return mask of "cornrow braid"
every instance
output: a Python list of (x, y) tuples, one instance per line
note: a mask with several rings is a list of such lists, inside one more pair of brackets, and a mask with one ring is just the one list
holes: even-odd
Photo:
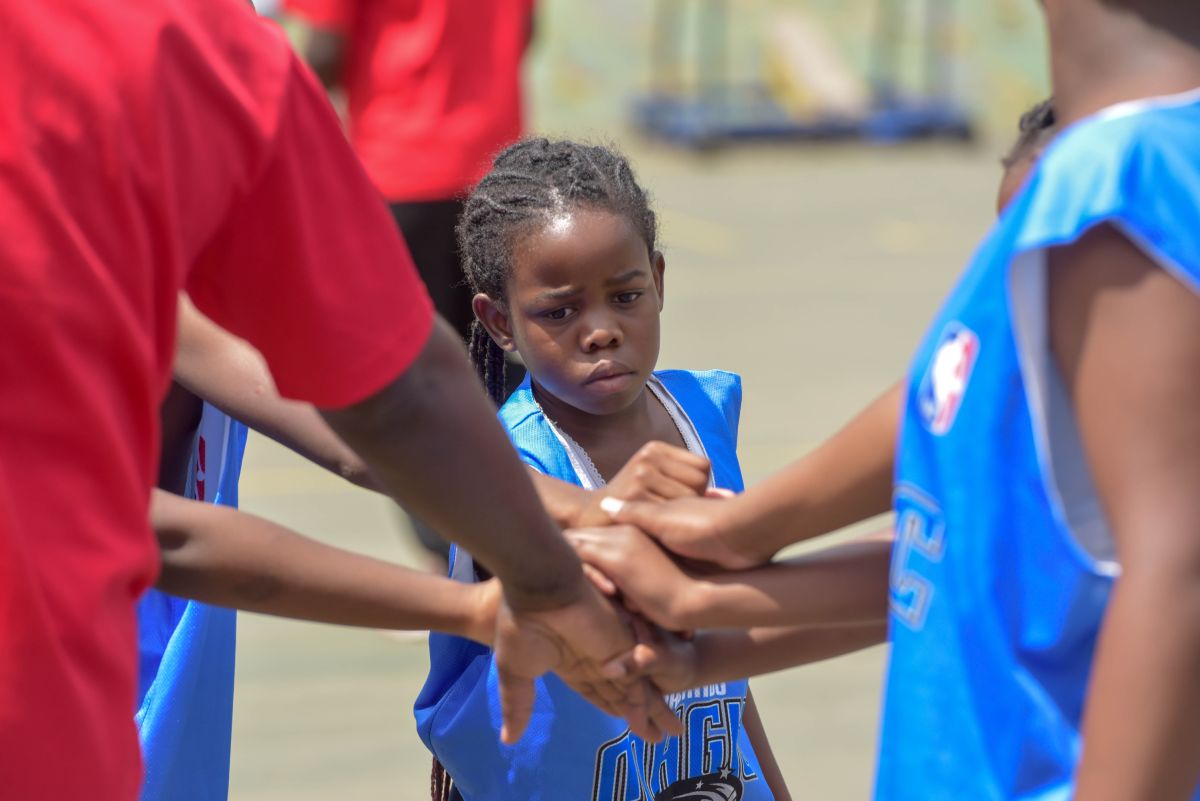
[(507, 389), (505, 352), (494, 341), (478, 319), (472, 323), (470, 346), (470, 358), (482, 380), (489, 398), (498, 406), (504, 403)]
[[(464, 271), (473, 292), (485, 294), (498, 304), (507, 303), (507, 286), (512, 272), (512, 253), (519, 240), (559, 217), (579, 208), (598, 209), (625, 216), (644, 241), (648, 254), (654, 254), (657, 238), (657, 220), (647, 192), (638, 184), (628, 160), (612, 147), (530, 137), (507, 148), (496, 157), (492, 169), (468, 196), (457, 230)], [(504, 353), (476, 320), (470, 346), (472, 359), (492, 399), (498, 404), (504, 401), (505, 383)]]

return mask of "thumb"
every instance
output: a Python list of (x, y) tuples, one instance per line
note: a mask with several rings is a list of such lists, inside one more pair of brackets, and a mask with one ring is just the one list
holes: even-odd
[(501, 741), (508, 745), (513, 745), (520, 740), (531, 718), (536, 691), (534, 680), (521, 676), (501, 668), (497, 670), (502, 714)]

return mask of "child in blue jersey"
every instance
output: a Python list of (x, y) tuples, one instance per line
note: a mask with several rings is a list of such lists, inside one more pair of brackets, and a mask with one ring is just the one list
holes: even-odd
[[(656, 442), (687, 449), (693, 456), (660, 476), (659, 495), (666, 497), (713, 487), (737, 491), (743, 487), (735, 449), (741, 386), (737, 376), (722, 372), (656, 371), (665, 262), (656, 245), (656, 219), (626, 160), (608, 148), (534, 138), (506, 149), (468, 199), (460, 229), (460, 241), (477, 317), (471, 353), (494, 400), (503, 401), (504, 353), (519, 352), (529, 374), (499, 412), (522, 459), (535, 471), (593, 490), (615, 479), (632, 456)], [(597, 711), (552, 675), (540, 680), (530, 729), (515, 746), (497, 742), (497, 670), (490, 650), (456, 638), (433, 636), (430, 675), (416, 705), (418, 731), (435, 756), (435, 797), (482, 801), (670, 799), (704, 797), (741, 801), (790, 798), (769, 748), (745, 681), (715, 683), (668, 697), (684, 724), (686, 734), (653, 744), (631, 735), (623, 722)], [(467, 583), (478, 579), (470, 555), (458, 549), (452, 557), (451, 576)], [(440, 778), (438, 761), (453, 782)]]

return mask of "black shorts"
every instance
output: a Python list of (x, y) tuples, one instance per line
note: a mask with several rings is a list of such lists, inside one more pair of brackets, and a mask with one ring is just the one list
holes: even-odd
[(463, 208), (463, 202), (459, 200), (391, 203), (390, 210), (404, 237), (420, 275), (427, 287), (437, 312), (460, 334), (464, 341), (469, 341), (471, 324), (474, 319), (471, 303), (473, 295), (467, 283), (461, 265), (455, 229)]

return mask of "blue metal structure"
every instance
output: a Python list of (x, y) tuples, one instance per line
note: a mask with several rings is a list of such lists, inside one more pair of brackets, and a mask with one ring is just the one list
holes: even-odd
[(878, 143), (892, 143), (916, 139), (945, 138), (967, 142), (974, 138), (971, 116), (952, 95), (953, 70), (942, 34), (952, 26), (951, 0), (925, 0), (922, 43), (925, 56), (920, 91), (906, 92), (900, 88), (899, 40), (902, 33), (898, 0), (879, 0), (870, 78), (871, 102), (867, 113), (858, 116), (830, 113), (799, 119), (778, 104), (763, 85), (732, 85), (727, 79), (727, 0), (699, 0), (698, 85), (690, 91), (668, 77), (681, 72), (679, 35), (687, 0), (657, 0), (652, 35), (652, 91), (634, 100), (633, 120), (636, 127), (648, 135), (685, 148), (705, 149), (745, 140), (842, 140), (855, 138)]

